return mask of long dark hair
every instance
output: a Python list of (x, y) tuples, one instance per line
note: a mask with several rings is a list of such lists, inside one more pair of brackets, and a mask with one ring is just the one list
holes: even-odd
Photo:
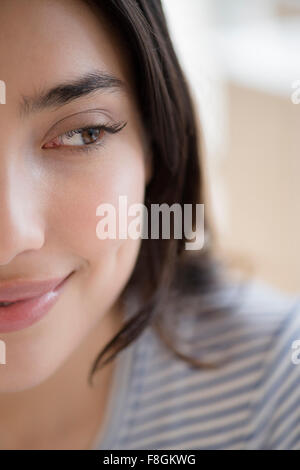
[[(199, 141), (199, 128), (188, 84), (178, 60), (171, 41), (163, 9), (160, 0), (85, 0), (94, 12), (104, 15), (122, 38), (128, 50), (135, 83), (136, 97), (152, 150), (153, 166), (153, 176), (145, 191), (145, 204), (150, 214), (151, 204), (174, 203), (194, 205), (204, 203), (203, 179)], [(197, 367), (202, 367), (204, 363), (184, 354), (169, 341), (170, 335), (162, 327), (163, 316), (173, 316), (174, 302), (170, 308), (171, 293), (176, 292), (184, 308), (185, 301), (192, 297), (197, 299), (198, 311), (201, 305), (201, 295), (214, 292), (221, 281), (219, 261), (212, 254), (211, 243), (206, 243), (204, 249), (197, 251), (188, 251), (184, 249), (185, 237), (181, 239), (143, 239), (135, 267), (130, 278), (120, 296), (127, 309), (132, 308), (130, 318), (99, 354), (93, 364), (89, 378), (90, 384), (94, 372), (115, 358), (117, 354), (136, 339), (148, 325), (153, 324), (160, 337), (176, 356)], [(213, 240), (206, 220), (205, 227), (206, 240)], [(101, 359), (110, 352), (112, 352), (105, 361)]]

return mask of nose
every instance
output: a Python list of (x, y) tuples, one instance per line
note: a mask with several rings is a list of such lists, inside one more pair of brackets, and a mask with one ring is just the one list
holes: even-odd
[(0, 167), (0, 266), (7, 264), (20, 254), (27, 251), (40, 249), (44, 243), (44, 232), (41, 221), (38, 215), (37, 199), (36, 196), (30, 188), (30, 178), (22, 177), (21, 173), (16, 177), (12, 173), (8, 174), (4, 174)]

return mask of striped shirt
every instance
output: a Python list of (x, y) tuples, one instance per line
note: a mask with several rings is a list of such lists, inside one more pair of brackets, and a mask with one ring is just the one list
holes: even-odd
[[(248, 280), (239, 305), (231, 311), (188, 315), (178, 315), (181, 338), (185, 339), (184, 352), (222, 365), (214, 369), (195, 369), (173, 355), (161, 341), (152, 327), (148, 327), (133, 343), (119, 354), (113, 379), (112, 391), (106, 412), (104, 424), (94, 442), (93, 449), (165, 449), (300, 449), (300, 347), (294, 349), (300, 339), (300, 297), (286, 294), (261, 281)], [(234, 284), (222, 291), (221, 299), (230, 299), (235, 291)]]

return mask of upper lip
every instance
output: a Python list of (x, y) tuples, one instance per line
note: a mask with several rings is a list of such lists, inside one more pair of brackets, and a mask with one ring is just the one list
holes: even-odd
[(25, 281), (21, 279), (10, 281), (0, 282), (0, 302), (14, 302), (40, 296), (55, 289), (59, 284), (67, 278), (70, 274), (63, 277), (37, 281), (32, 280), (30, 281)]

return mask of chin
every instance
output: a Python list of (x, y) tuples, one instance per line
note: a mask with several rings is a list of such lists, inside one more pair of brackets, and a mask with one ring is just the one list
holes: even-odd
[(31, 389), (39, 385), (44, 382), (53, 374), (54, 370), (49, 370), (42, 367), (42, 364), (40, 368), (35, 367), (34, 369), (26, 370), (26, 371), (16, 368), (16, 370), (12, 370), (11, 368), (4, 373), (1, 370), (0, 377), (1, 378), (0, 385), (0, 393), (20, 392)]
[(57, 341), (55, 347), (49, 348), (43, 347), (38, 343), (32, 341), (30, 346), (19, 348), (9, 344), (7, 346), (7, 363), (0, 366), (0, 393), (7, 392), (14, 392), (27, 390), (36, 387), (51, 378), (59, 369), (65, 361), (69, 354), (69, 349), (66, 349), (66, 343), (59, 349), (59, 341)]

